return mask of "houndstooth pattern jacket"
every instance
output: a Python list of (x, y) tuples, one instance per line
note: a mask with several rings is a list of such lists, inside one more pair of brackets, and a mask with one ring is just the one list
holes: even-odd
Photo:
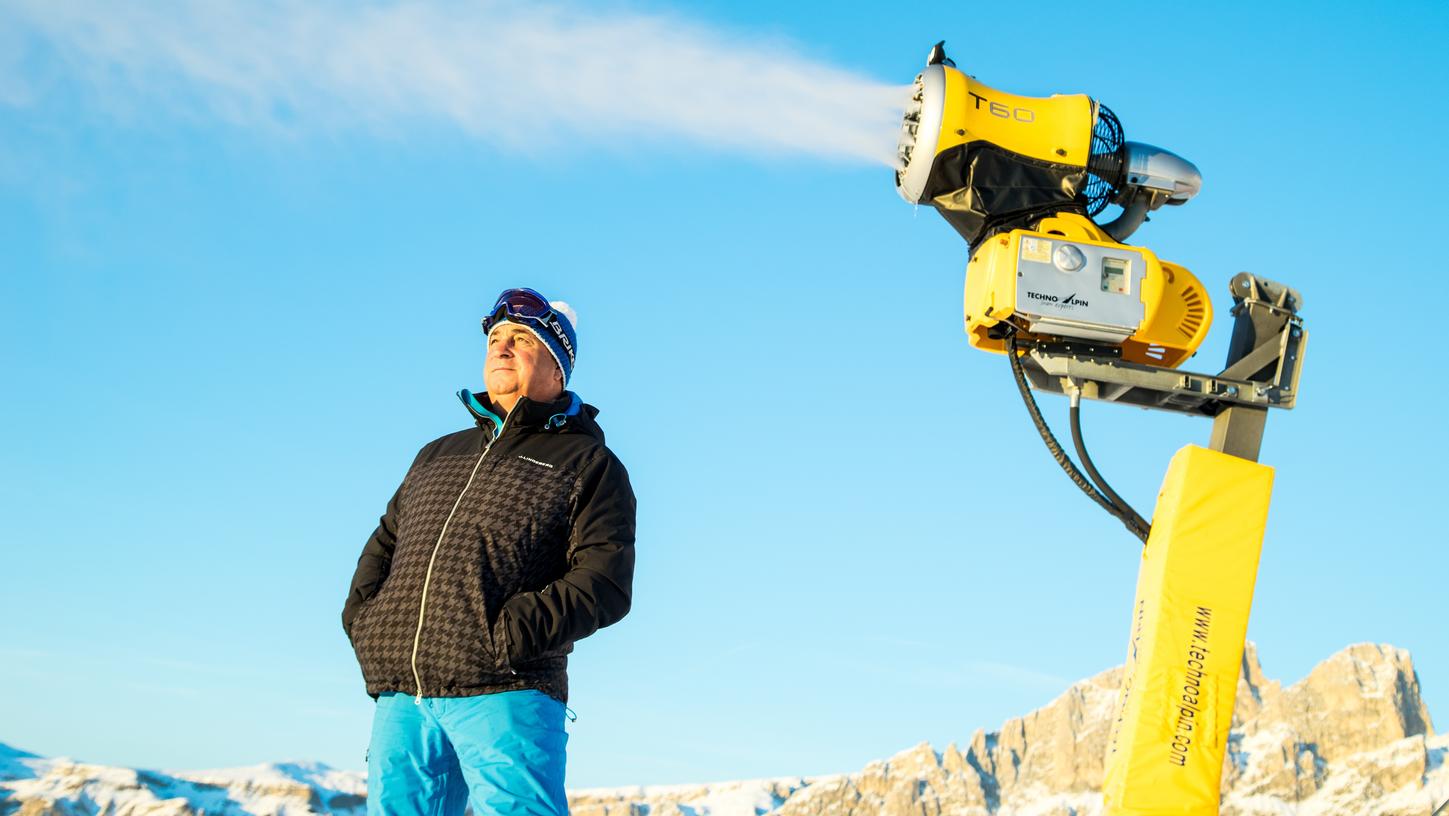
[(371, 696), (390, 691), (426, 696), (457, 697), (533, 688), (567, 701), (567, 656), (574, 642), (622, 618), (629, 611), (634, 560), (635, 500), (625, 468), (607, 447), (593, 407), (581, 404), (571, 392), (553, 404), (521, 399), (505, 420), (486, 409), (488, 402), (464, 390), (458, 394), (475, 418), (475, 427), (436, 439), (421, 449), (360, 556), (341, 617)]

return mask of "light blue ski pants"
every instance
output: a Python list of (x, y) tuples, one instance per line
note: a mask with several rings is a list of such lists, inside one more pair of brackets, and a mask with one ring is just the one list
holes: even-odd
[(566, 735), (564, 705), (541, 692), (529, 690), (455, 698), (416, 698), (406, 694), (384, 693), (378, 698), (368, 754), (368, 784), (367, 813), (371, 816), (462, 816), (466, 802), (476, 816), (566, 816), (568, 809), (564, 785)]

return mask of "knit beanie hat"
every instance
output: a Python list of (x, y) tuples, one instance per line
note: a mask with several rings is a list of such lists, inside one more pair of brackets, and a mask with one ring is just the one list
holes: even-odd
[(530, 331), (550, 352), (561, 372), (564, 386), (567, 387), (576, 358), (577, 338), (576, 332), (577, 314), (566, 301), (548, 301), (552, 313), (542, 318), (521, 317), (510, 314), (504, 309), (501, 318), (490, 327), (489, 334), (504, 322), (514, 323)]

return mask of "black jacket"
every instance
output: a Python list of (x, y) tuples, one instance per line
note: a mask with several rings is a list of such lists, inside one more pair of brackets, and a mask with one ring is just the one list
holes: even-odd
[(391, 691), (426, 696), (463, 696), (535, 688), (559, 700), (567, 700), (567, 656), (576, 641), (622, 618), (629, 610), (634, 559), (635, 499), (624, 467), (606, 446), (592, 406), (581, 404), (572, 392), (550, 405), (521, 398), (506, 420), (501, 420), (467, 390), (459, 394), (474, 416), (476, 427), (436, 439), (420, 451), (360, 556), (341, 619), (354, 648), (370, 695)]

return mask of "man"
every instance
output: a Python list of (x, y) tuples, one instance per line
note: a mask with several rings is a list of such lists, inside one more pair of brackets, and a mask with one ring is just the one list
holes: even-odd
[(461, 814), (467, 801), (475, 814), (567, 814), (564, 786), (566, 663), (574, 642), (622, 618), (630, 607), (636, 504), (625, 469), (605, 444), (595, 410), (566, 389), (574, 365), (577, 342), (573, 310), (530, 289), (506, 289), (484, 321), (486, 394), (458, 393), (475, 425), (423, 446), (362, 552), (341, 617), (376, 708), (368, 757), (368, 814)]

